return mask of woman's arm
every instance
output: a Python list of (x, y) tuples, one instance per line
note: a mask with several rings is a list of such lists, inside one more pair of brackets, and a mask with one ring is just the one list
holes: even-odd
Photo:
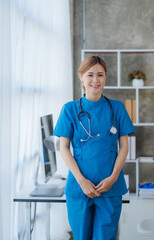
[(113, 181), (117, 181), (119, 175), (125, 163), (128, 152), (128, 135), (124, 135), (126, 136), (121, 136), (119, 139), (119, 152), (117, 157), (116, 160), (113, 171), (111, 177), (115, 180)]
[(95, 188), (98, 192), (99, 193), (105, 192), (109, 191), (109, 190), (114, 183), (115, 182), (116, 182), (121, 171), (124, 165), (128, 152), (128, 135), (124, 135), (126, 136), (121, 136), (119, 139), (119, 152), (115, 162), (114, 168), (112, 173), (111, 176), (101, 181)]
[(95, 185), (90, 181), (83, 176), (78, 166), (76, 161), (73, 157), (71, 152), (70, 151), (70, 138), (60, 137), (60, 151), (61, 155), (65, 162), (67, 166), (72, 173), (76, 179), (78, 183), (81, 187), (84, 193), (88, 196), (92, 198), (100, 195), (95, 189)]

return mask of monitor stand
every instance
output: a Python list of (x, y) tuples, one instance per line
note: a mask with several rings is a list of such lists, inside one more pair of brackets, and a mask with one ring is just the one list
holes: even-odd
[(64, 185), (56, 183), (46, 184), (47, 183), (43, 184), (39, 184), (38, 181), (38, 176), (40, 161), (40, 157), (39, 155), (38, 159), (36, 171), (35, 176), (35, 180), (34, 185), (35, 183), (35, 188), (30, 194), (30, 196), (37, 197), (61, 197), (64, 193)]

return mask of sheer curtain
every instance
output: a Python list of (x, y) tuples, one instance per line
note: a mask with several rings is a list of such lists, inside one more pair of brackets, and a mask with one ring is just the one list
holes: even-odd
[[(1, 120), (1, 133), (0, 137), (1, 145), (0, 176), (1, 174), (0, 203), (0, 210), (2, 211), (1, 220), (2, 235), (1, 239), (24, 239), (25, 231), (25, 213), (23, 204), (13, 204), (11, 196), (25, 186), (33, 183), (39, 149), (38, 138), (38, 120), (40, 115), (53, 113), (54, 123), (56, 122), (60, 109), (65, 102), (72, 100), (73, 96), (72, 61), (70, 27), (69, 0), (46, 0), (42, 1), (28, 0), (0, 0), (2, 13), (1, 18), (1, 29), (3, 41), (1, 45), (1, 51), (3, 51), (1, 58), (0, 74), (1, 78), (1, 107), (0, 114), (2, 115)], [(61, 225), (61, 230), (51, 232), (58, 240), (64, 232), (64, 227), (69, 228), (68, 224), (63, 225), (66, 220), (64, 205), (59, 207), (54, 206), (52, 210), (53, 217), (57, 218), (57, 213), (61, 215), (58, 221)], [(39, 240), (45, 239), (44, 229), (42, 225), (41, 232), (39, 229), (45, 219), (44, 212), (44, 204), (38, 208), (37, 221), (33, 234), (33, 238)], [(58, 170), (62, 173), (67, 171), (62, 159), (58, 155)], [(9, 206), (8, 210), (6, 206)]]
[(9, 4), (8, 0), (4, 1), (0, 0), (0, 239), (10, 239), (10, 233), (8, 230), (10, 226), (11, 220), (10, 222), (11, 200), (11, 143), (11, 64), (10, 41), (10, 23)]

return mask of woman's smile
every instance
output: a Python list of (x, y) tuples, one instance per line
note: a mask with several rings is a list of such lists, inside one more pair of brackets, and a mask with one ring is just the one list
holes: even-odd
[(90, 85), (91, 87), (96, 88), (100, 87), (100, 85)]

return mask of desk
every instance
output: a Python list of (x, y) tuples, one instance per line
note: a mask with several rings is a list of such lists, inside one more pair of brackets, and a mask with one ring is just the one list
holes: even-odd
[[(34, 189), (32, 188), (24, 188), (23, 190), (15, 195), (13, 199), (14, 202), (25, 202), (26, 212), (26, 240), (31, 240), (31, 203), (33, 202), (37, 203), (38, 202), (42, 202), (46, 203), (47, 207), (47, 216), (46, 233), (46, 240), (50, 240), (50, 210), (50, 203), (66, 203), (66, 196), (64, 195), (61, 197), (32, 197), (28, 194)], [(129, 193), (128, 193), (124, 195), (123, 198), (122, 202), (124, 203), (128, 203), (130, 202), (129, 197)]]

